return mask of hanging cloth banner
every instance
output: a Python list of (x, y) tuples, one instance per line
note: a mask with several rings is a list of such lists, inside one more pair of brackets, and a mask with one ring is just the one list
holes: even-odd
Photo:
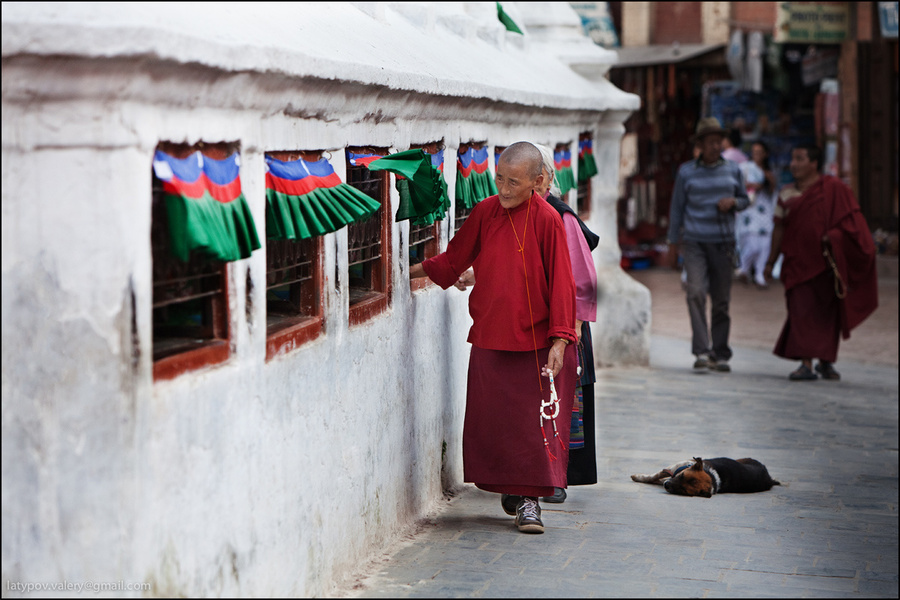
[(507, 30), (516, 33), (525, 35), (517, 25), (509, 16), (504, 10), (501, 5), (500, 2), (496, 2), (497, 9), (498, 13), (498, 18)]
[(385, 157), (383, 155), (373, 154), (357, 154), (348, 150), (347, 152), (348, 160), (352, 166), (363, 166), (367, 167), (374, 161)]
[(467, 151), (458, 153), (456, 188), (456, 198), (458, 202), (462, 202), (466, 208), (471, 209), (476, 204), (489, 196), (497, 194), (497, 189), (492, 175), (488, 167), (488, 150), (483, 147), (479, 149), (470, 147)]
[(430, 155), (432, 167), (438, 170), (443, 177), (444, 169), (444, 152), (442, 148), (435, 153)]
[(379, 209), (380, 203), (361, 191), (341, 181), (329, 162), (323, 158), (314, 162), (299, 159), (285, 162), (266, 155), (267, 237), (271, 239), (305, 239), (333, 232), (350, 223), (366, 220)]
[(153, 167), (156, 175), (163, 183), (172, 250), (175, 257), (184, 262), (188, 262), (191, 251), (198, 250), (215, 259), (223, 261), (233, 261), (249, 257), (253, 251), (261, 247), (251, 212), (242, 192), (240, 178), (240, 158), (237, 152), (223, 160), (212, 159), (198, 151), (181, 160), (157, 149), (154, 156)]
[(556, 171), (556, 179), (561, 195), (565, 195), (570, 190), (576, 187), (574, 176), (571, 166), (571, 153), (568, 147), (561, 151), (558, 150), (554, 152), (554, 164)]
[(385, 170), (397, 174), (397, 188), (400, 195), (400, 204), (395, 218), (397, 222), (409, 219), (415, 225), (429, 225), (445, 216), (450, 205), (450, 201), (446, 184), (442, 175), (443, 161), (443, 151), (431, 156), (422, 149), (412, 149), (384, 157), (370, 163), (368, 168), (372, 171)]
[(598, 173), (596, 162), (593, 155), (592, 144), (592, 139), (587, 138), (579, 140), (578, 169), (577, 177), (579, 182), (586, 181)]

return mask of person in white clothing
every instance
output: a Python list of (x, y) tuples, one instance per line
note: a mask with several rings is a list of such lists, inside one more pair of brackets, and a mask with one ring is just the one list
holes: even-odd
[(767, 146), (761, 141), (752, 143), (751, 160), (740, 164), (747, 191), (751, 199), (751, 205), (736, 217), (736, 234), (740, 255), (740, 264), (735, 274), (736, 278), (748, 284), (752, 275), (755, 285), (761, 289), (765, 289), (767, 285), (764, 275), (765, 266), (769, 256), (773, 226), (773, 215), (778, 192), (774, 174), (769, 165), (769, 154)]

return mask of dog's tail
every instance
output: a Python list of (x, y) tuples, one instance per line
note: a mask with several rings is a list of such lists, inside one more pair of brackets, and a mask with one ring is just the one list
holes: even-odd
[(772, 485), (782, 485), (780, 481), (772, 479)]

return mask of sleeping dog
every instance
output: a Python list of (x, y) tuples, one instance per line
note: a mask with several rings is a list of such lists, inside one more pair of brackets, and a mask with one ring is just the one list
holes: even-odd
[(736, 460), (725, 458), (704, 459), (695, 457), (692, 461), (683, 461), (653, 474), (639, 474), (631, 475), (632, 481), (663, 485), (666, 491), (674, 494), (709, 498), (715, 493), (752, 493), (770, 490), (773, 486), (782, 484), (772, 478), (763, 464), (751, 458), (743, 458)]

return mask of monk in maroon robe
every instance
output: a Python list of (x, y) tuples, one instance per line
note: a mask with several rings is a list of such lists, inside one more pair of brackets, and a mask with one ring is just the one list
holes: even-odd
[[(538, 497), (553, 495), (555, 487), (565, 488), (569, 439), (569, 424), (576, 382), (575, 288), (564, 227), (558, 213), (535, 191), (542, 179), (542, 155), (531, 143), (521, 142), (508, 146), (498, 161), (496, 179), (498, 194), (477, 204), (450, 243), (446, 252), (410, 268), (410, 278), (426, 276), (446, 290), (472, 265), (478, 284), (471, 292), (468, 307), (474, 323), (467, 338), (471, 345), (463, 439), (464, 479), (482, 489), (500, 494), (505, 512), (516, 515), (516, 524), (521, 531), (543, 533)], [(558, 420), (542, 418), (542, 403), (551, 401), (549, 374), (553, 375), (559, 405)], [(544, 407), (543, 415), (552, 415), (557, 407)]]
[[(837, 178), (819, 175), (821, 154), (817, 146), (801, 146), (793, 150), (790, 168), (796, 183), (782, 190), (776, 211), (771, 253), (765, 270), (768, 278), (779, 251), (784, 255), (781, 277), (785, 288), (788, 317), (774, 350), (775, 355), (801, 361), (801, 366), (790, 374), (790, 379), (797, 381), (818, 379), (817, 371), (824, 379), (839, 380), (841, 375), (834, 369), (840, 337), (849, 338), (850, 332), (877, 308), (876, 251), (869, 228), (850, 189)], [(820, 359), (814, 371), (812, 364), (814, 358)]]

